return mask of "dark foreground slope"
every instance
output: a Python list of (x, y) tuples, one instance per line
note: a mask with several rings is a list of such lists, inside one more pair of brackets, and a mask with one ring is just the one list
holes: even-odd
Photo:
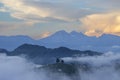
[(24, 55), (28, 58), (35, 62), (36, 63), (48, 63), (46, 64), (55, 62), (56, 58), (69, 57), (80, 56), (87, 55), (92, 56), (97, 55), (101, 55), (102, 53), (91, 51), (84, 51), (74, 50), (63, 47), (61, 47), (53, 49), (47, 48), (43, 46), (34, 45), (28, 44), (24, 44), (20, 46), (13, 51), (8, 54), (8, 55), (12, 55), (10, 56), (15, 55)]
[[(46, 72), (46, 75), (51, 78), (51, 77), (56, 79), (59, 80), (56, 78), (62, 77), (60, 76), (64, 77), (62, 76), (66, 76), (72, 79), (69, 80), (80, 80), (79, 71), (77, 67), (71, 64), (61, 63), (56, 63), (54, 64), (45, 65), (41, 67), (36, 69), (38, 71), (42, 71)], [(60, 77), (57, 76), (58, 74), (59, 76)]]
[(73, 75), (78, 73), (78, 71), (76, 67), (77, 66), (75, 66), (71, 64), (59, 63), (54, 63), (56, 64), (51, 64), (43, 66), (37, 69), (44, 70), (48, 70), (49, 72), (56, 73), (65, 73), (67, 75)]

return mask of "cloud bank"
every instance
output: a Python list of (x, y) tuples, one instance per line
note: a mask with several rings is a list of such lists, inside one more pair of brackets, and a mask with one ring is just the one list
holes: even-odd
[[(99, 36), (102, 34), (106, 33), (106, 34), (110, 33), (111, 34), (120, 35), (120, 25), (119, 27), (120, 22), (119, 18), (120, 8), (119, 10), (120, 6), (119, 4), (120, 2), (119, 0), (53, 0), (11, 0), (0, 0), (0, 12), (4, 12), (0, 14), (2, 14), (6, 13), (10, 15), (11, 18), (16, 18), (14, 19), (20, 20), (19, 23), (24, 23), (23, 27), (19, 24), (14, 25), (15, 23), (9, 26), (9, 28), (13, 29), (14, 27), (15, 26), (17, 30), (16, 33), (12, 32), (12, 30), (8, 30), (11, 32), (7, 33), (9, 32), (4, 33), (5, 31), (5, 30), (1, 32), (1, 34), (6, 35), (14, 34), (18, 34), (17, 32), (18, 30), (24, 33), (18, 33), (21, 34), (28, 34), (31, 36), (35, 37), (36, 35), (36, 30), (39, 30), (34, 26), (36, 26), (37, 23), (39, 27), (39, 29), (42, 33), (40, 33), (37, 32), (37, 36), (38, 36), (44, 32), (49, 31), (47, 30), (50, 26), (51, 27), (50, 30), (52, 33), (56, 31), (64, 29), (64, 30), (68, 30), (68, 27), (66, 26), (69, 26), (69, 30), (78, 30), (82, 32), (86, 32), (84, 33), (91, 36)], [(31, 32), (32, 33), (24, 32), (22, 28), (26, 25)], [(10, 23), (6, 21), (5, 24), (2, 23), (2, 26), (0, 23), (0, 27), (1, 25), (3, 30), (3, 25), (4, 25), (8, 24), (7, 27), (9, 24)], [(43, 26), (44, 23), (46, 29), (44, 29), (39, 26)], [(30, 29), (29, 28), (30, 25), (33, 25), (34, 28)], [(58, 27), (61, 26), (63, 27)], [(77, 27), (80, 26), (79, 28)], [(1, 5), (2, 3), (2, 7)], [(14, 22), (16, 22), (15, 20)]]
[(0, 54), (0, 64), (1, 62), (0, 69), (0, 80), (57, 80), (55, 79), (60, 80), (71, 80), (66, 76), (64, 76), (58, 75), (54, 73), (53, 73), (51, 77), (48, 76), (48, 71), (37, 71), (35, 70), (36, 66), (36, 65), (30, 62), (29, 62), (24, 58), (17, 56), (11, 56), (1, 55), (1, 52)]
[[(53, 76), (48, 76), (48, 71), (44, 70), (46, 71), (40, 71), (40, 72), (35, 70), (36, 64), (34, 64), (30, 62), (28, 62), (25, 58), (18, 56), (7, 56), (2, 54), (1, 56), (0, 54), (0, 64), (1, 62), (0, 69), (0, 80), (57, 80), (55, 79), (60, 80), (72, 80), (72, 79), (64, 75), (56, 74), (58, 73), (54, 73), (50, 74)], [(109, 52), (105, 54), (104, 54), (101, 56), (88, 56), (73, 58), (69, 57), (71, 58), (63, 58), (65, 62), (74, 61), (78, 61), (79, 63), (83, 62), (86, 63), (86, 62), (90, 64), (91, 66), (92, 64), (92, 68), (91, 70), (93, 71), (82, 71), (80, 70), (79, 74), (80, 78), (76, 80), (102, 80), (100, 79), (105, 80), (119, 80), (120, 78), (119, 73), (120, 75), (119, 69), (120, 71), (119, 66), (117, 71), (116, 69), (116, 65), (115, 63), (117, 62), (118, 67), (120, 63), (119, 60), (120, 62), (120, 55), (119, 53), (115, 53)]]
[(101, 14), (95, 14), (89, 15), (79, 20), (83, 23), (83, 26), (85, 30), (85, 34), (92, 36), (99, 36), (105, 33), (106, 34), (112, 34), (119, 35), (120, 37), (120, 17), (119, 13), (105, 13)]
[[(79, 8), (78, 9), (74, 8), (70, 5), (67, 5), (66, 3), (69, 3), (67, 2), (64, 4), (62, 3), (55, 2), (49, 1), (37, 0), (39, 1), (33, 0), (10, 0), (12, 1), (4, 0), (0, 0), (3, 5), (4, 3), (4, 7), (2, 7), (1, 11), (6, 11), (10, 13), (12, 17), (23, 20), (35, 23), (40, 22), (57, 21), (55, 20), (61, 21), (65, 21), (69, 22), (70, 21), (74, 21), (78, 19), (80, 17), (86, 14), (91, 13), (91, 11), (85, 9)], [(83, 14), (80, 14), (81, 13)]]

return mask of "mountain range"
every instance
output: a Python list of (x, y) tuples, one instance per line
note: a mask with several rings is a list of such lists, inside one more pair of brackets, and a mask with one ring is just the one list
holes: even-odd
[(104, 34), (99, 37), (91, 36), (84, 35), (84, 34), (80, 32), (81, 33), (74, 31), (73, 31), (69, 33), (63, 30), (62, 30), (60, 31), (59, 31), (45, 38), (39, 39), (40, 40), (35, 40), (27, 36), (8, 36), (10, 37), (4, 36), (0, 36), (0, 48), (3, 48), (11, 51), (18, 47), (19, 46), (25, 43), (39, 45), (44, 46), (48, 48), (49, 48), (66, 47), (71, 49), (86, 50), (92, 50), (101, 52), (105, 52), (110, 51), (119, 52), (120, 50), (120, 36), (118, 36), (110, 34)]
[(32, 61), (38, 64), (42, 64), (55, 63), (56, 58), (70, 57), (87, 56), (101, 55), (103, 53), (88, 50), (86, 51), (75, 50), (64, 47), (54, 48), (55, 49), (47, 48), (43, 46), (28, 44), (24, 44), (22, 45), (21, 45), (12, 51), (8, 51), (4, 49), (1, 50), (1, 53), (5, 53), (9, 56), (22, 56), (27, 58), (27, 59)]

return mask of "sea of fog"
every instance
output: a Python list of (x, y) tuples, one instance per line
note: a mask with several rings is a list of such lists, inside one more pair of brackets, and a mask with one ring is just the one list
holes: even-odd
[[(36, 71), (35, 69), (38, 65), (35, 64), (26, 60), (24, 57), (16, 56), (6, 56), (5, 54), (1, 54), (0, 57), (0, 80), (70, 80), (72, 79), (67, 76), (60, 74), (60, 75), (56, 73), (55, 72), (52, 76), (48, 76), (47, 74), (48, 72), (47, 70), (45, 71)], [(120, 53), (115, 53), (110, 52), (106, 53), (100, 56), (90, 56), (76, 57), (72, 58), (70, 57), (66, 57), (62, 59), (67, 63), (68, 62), (89, 63), (91, 66), (92, 64), (92, 71), (90, 72), (85, 72), (79, 71), (79, 75), (77, 75), (81, 77), (80, 78), (79, 80), (120, 80), (120, 71), (115, 69), (115, 62), (120, 63)]]

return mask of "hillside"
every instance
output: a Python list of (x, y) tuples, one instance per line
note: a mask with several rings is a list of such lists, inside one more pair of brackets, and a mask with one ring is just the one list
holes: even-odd
[(20, 46), (13, 51), (8, 54), (8, 55), (12, 55), (10, 56), (15, 55), (26, 55), (27, 57), (28, 58), (35, 62), (36, 63), (51, 63), (55, 62), (56, 58), (68, 57), (79, 56), (87, 55), (92, 56), (97, 55), (101, 55), (102, 53), (91, 51), (85, 51), (73, 50), (65, 47), (61, 47), (53, 49), (47, 48), (43, 46), (34, 45), (30, 44), (24, 44)]

